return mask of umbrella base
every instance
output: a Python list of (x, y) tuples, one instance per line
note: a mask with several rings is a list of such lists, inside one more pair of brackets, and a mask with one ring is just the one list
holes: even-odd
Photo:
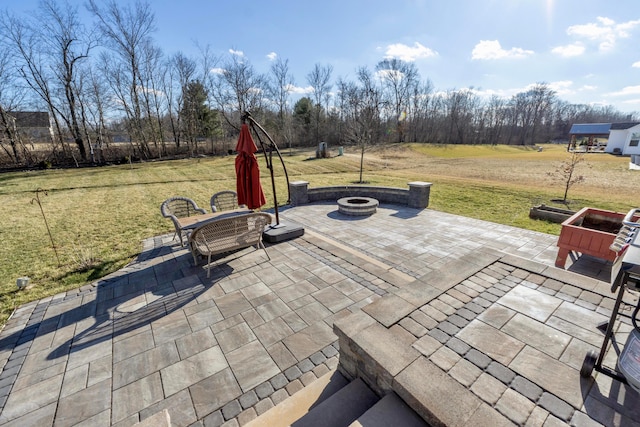
[(280, 223), (280, 224), (266, 227), (263, 233), (263, 241), (270, 243), (276, 243), (287, 240), (302, 236), (304, 233), (304, 229), (302, 226), (291, 224)]

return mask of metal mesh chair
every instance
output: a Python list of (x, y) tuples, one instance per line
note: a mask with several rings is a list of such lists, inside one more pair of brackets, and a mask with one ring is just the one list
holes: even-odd
[(175, 196), (164, 201), (161, 205), (161, 212), (163, 216), (172, 220), (175, 230), (174, 240), (176, 235), (179, 237), (181, 245), (184, 245), (183, 236), (183, 231), (178, 222), (178, 218), (182, 218), (200, 214), (205, 214), (206, 210), (199, 207), (193, 199), (180, 196)]
[(237, 193), (233, 191), (229, 190), (225, 190), (216, 193), (212, 195), (210, 202), (212, 212), (216, 212), (228, 210), (232, 210), (238, 208), (238, 204)]
[(254, 212), (230, 217), (209, 222), (195, 229), (189, 239), (194, 262), (197, 266), (197, 255), (207, 256), (207, 277), (210, 277), (211, 261), (211, 256), (255, 245), (257, 249), (263, 249), (269, 260), (271, 260), (262, 241), (262, 235), (266, 226), (271, 223), (271, 216), (266, 213), (256, 213)]

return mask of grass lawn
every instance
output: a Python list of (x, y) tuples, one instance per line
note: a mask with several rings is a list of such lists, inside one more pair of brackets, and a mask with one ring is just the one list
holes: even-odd
[[(140, 252), (142, 239), (174, 231), (171, 222), (161, 216), (159, 207), (163, 200), (174, 195), (188, 196), (209, 211), (209, 197), (216, 191), (235, 188), (234, 156), (228, 156), (79, 169), (0, 173), (0, 202), (5, 218), (0, 225), (3, 244), (0, 248), (0, 324), (4, 323), (15, 307), (29, 301), (56, 294), (91, 282), (126, 265)], [(563, 197), (564, 183), (554, 179), (554, 171), (568, 155), (564, 146), (545, 145), (543, 150), (506, 146), (438, 146), (423, 144), (398, 144), (371, 149), (366, 153), (364, 179), (368, 184), (406, 188), (409, 181), (427, 181), (433, 183), (429, 208), (553, 234), (559, 234), (560, 225), (528, 219), (530, 206)], [(588, 206), (625, 212), (634, 207), (630, 195), (636, 194), (633, 182), (639, 180), (638, 172), (628, 171), (628, 159), (602, 154), (589, 154), (577, 170), (587, 179), (569, 190), (570, 209)], [(359, 154), (356, 148), (347, 147), (344, 156), (311, 160), (312, 151), (283, 152), (290, 180), (308, 180), (311, 187), (357, 183), (359, 176)], [(271, 186), (263, 156), (259, 158), (268, 208), (273, 207)], [(279, 204), (286, 203), (286, 186), (280, 166), (275, 164)], [(38, 188), (48, 190), (38, 196), (53, 238), (60, 264), (53, 249), (40, 207), (34, 200)], [(18, 291), (15, 284), (20, 276), (30, 276), (32, 285), (27, 289)]]

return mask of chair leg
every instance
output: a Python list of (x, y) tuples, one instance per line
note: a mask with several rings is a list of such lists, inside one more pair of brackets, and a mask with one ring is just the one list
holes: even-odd
[(262, 241), (260, 241), (258, 245), (259, 249), (261, 247), (264, 251), (267, 256), (267, 257), (270, 262), (270, 257)]
[(197, 250), (192, 246), (194, 245), (189, 245), (192, 247), (190, 247), (192, 255), (194, 262), (194, 266), (196, 266), (198, 265), (197, 258)]
[[(182, 234), (182, 230), (177, 228), (175, 234), (179, 239), (181, 247), (184, 246)], [(174, 238), (175, 240), (175, 235)]]
[(207, 263), (207, 278), (210, 278), (211, 260), (211, 256), (209, 253)]

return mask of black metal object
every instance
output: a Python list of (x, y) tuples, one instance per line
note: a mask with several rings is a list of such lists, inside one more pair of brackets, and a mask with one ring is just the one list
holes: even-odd
[[(276, 143), (261, 125), (251, 116), (250, 112), (246, 111), (241, 116), (242, 124), (248, 121), (251, 129), (258, 139), (264, 155), (267, 168), (269, 169), (274, 201), (275, 224), (268, 226), (263, 235), (263, 239), (270, 243), (275, 243), (304, 235), (304, 228), (298, 225), (286, 224), (280, 224), (279, 212), (273, 165), (273, 153), (276, 153), (282, 165), (286, 181), (287, 191), (287, 204), (289, 204), (291, 198), (290, 194), (289, 179), (284, 161)], [(264, 135), (268, 141), (266, 145), (260, 135)]]
[[(639, 209), (633, 209), (624, 218), (622, 227), (610, 249), (618, 253), (612, 267), (611, 278), (611, 292), (618, 292), (610, 318), (607, 323), (599, 325), (599, 329), (606, 326), (603, 342), (599, 353), (590, 350), (585, 357), (580, 372), (581, 377), (590, 377), (594, 369), (625, 384), (630, 383), (620, 371), (603, 365), (605, 355), (610, 343), (616, 343), (613, 331), (616, 319), (620, 315), (619, 311), (626, 289), (640, 290), (640, 238), (638, 234), (640, 230), (640, 223), (636, 222)], [(640, 332), (637, 323), (637, 316), (640, 310), (640, 299), (630, 317), (635, 330)], [(622, 352), (617, 345), (615, 349), (619, 358)]]
[[(599, 354), (592, 350), (587, 353), (583, 362), (580, 372), (581, 377), (590, 377), (594, 369), (598, 372), (600, 372), (623, 383), (628, 384), (626, 378), (614, 369), (603, 365), (603, 361), (608, 347), (614, 338), (613, 331), (616, 319), (619, 314), (620, 307), (626, 288), (625, 284), (618, 285), (618, 294), (609, 321), (605, 324), (598, 327), (606, 326), (605, 334)], [(638, 305), (634, 311), (634, 317), (637, 313)], [(619, 356), (620, 352), (619, 349), (616, 349)], [(632, 321), (635, 327), (635, 321), (633, 318)], [(611, 292), (615, 292), (614, 288)]]
[[(277, 197), (275, 183), (273, 164), (273, 152), (275, 151), (282, 165), (287, 185), (288, 196), (287, 200), (287, 204), (290, 203), (289, 178), (283, 159), (276, 143), (261, 125), (251, 116), (250, 112), (246, 111), (241, 117), (242, 123), (249, 121), (249, 125), (258, 139), (264, 155), (267, 168), (269, 168), (274, 200), (274, 209), (276, 221), (276, 226), (280, 224)], [(263, 134), (268, 140), (269, 144), (266, 146), (262, 139), (261, 134)], [(256, 129), (260, 131), (259, 133)]]

